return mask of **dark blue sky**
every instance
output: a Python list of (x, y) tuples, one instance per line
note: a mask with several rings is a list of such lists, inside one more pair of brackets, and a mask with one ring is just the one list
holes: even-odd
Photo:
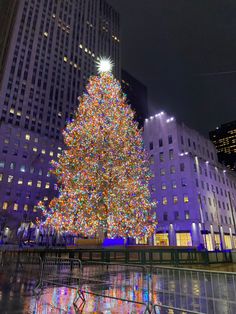
[(123, 67), (148, 86), (150, 113), (154, 113), (162, 109), (169, 113), (174, 115), (188, 125), (207, 135), (209, 130), (214, 129), (217, 125), (236, 119), (236, 0), (222, 0), (107, 0), (121, 14), (122, 34), (122, 59)]

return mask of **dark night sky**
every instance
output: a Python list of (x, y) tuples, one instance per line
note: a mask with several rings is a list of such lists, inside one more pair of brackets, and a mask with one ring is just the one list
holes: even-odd
[(122, 37), (122, 66), (138, 79), (147, 85), (149, 94), (149, 108), (151, 114), (163, 109), (188, 125), (207, 135), (209, 130), (213, 129), (219, 124), (231, 121), (236, 119), (236, 0), (223, 0), (106, 0), (121, 14)]

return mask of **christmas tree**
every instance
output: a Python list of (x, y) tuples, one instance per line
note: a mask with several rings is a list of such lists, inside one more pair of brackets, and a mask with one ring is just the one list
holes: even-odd
[(45, 217), (44, 225), (53, 226), (58, 230), (86, 236), (94, 236), (102, 233), (111, 238), (118, 237), (136, 237), (149, 236), (154, 232), (156, 224), (155, 216), (152, 209), (155, 204), (151, 203), (148, 183), (151, 177), (147, 156), (144, 150), (141, 133), (136, 122), (133, 121), (134, 113), (126, 102), (126, 98), (122, 93), (120, 83), (112, 76), (110, 63), (102, 59), (99, 64), (100, 75), (91, 77), (87, 86), (87, 91), (80, 99), (80, 103), (74, 119), (67, 126), (63, 133), (67, 149), (63, 151), (58, 160), (52, 162), (53, 169), (52, 173), (56, 175), (60, 188), (58, 197), (53, 199), (49, 205), (49, 211), (41, 202), (39, 205)]

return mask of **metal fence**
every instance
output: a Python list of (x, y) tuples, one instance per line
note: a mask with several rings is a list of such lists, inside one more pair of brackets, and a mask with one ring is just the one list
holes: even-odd
[(227, 314), (232, 314), (236, 313), (236, 302), (235, 298), (236, 288), (236, 273), (199, 270), (194, 269), (178, 268), (159, 266), (154, 266), (151, 270), (152, 277), (151, 292), (152, 296), (158, 295), (160, 303), (186, 310), (212, 314), (212, 313)]
[(124, 302), (130, 302), (145, 306), (145, 313), (172, 313), (181, 314), (183, 313), (236, 314), (236, 302), (235, 298), (236, 288), (236, 273), (231, 273), (221, 272), (159, 266), (145, 266), (126, 264), (94, 262), (89, 262), (82, 264), (80, 260), (74, 259), (52, 258), (45, 258), (42, 262), (40, 282), (38, 287), (50, 284), (58, 286), (64, 286), (76, 289), (76, 296), (74, 300), (75, 305), (79, 300), (85, 302), (89, 295), (94, 295), (99, 297), (115, 299)]

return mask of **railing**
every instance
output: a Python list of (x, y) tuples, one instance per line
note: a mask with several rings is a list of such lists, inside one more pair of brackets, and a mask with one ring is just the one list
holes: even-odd
[(76, 259), (50, 258), (45, 258), (41, 264), (41, 274), (38, 288), (47, 285), (64, 286), (76, 289), (76, 295), (74, 301), (75, 306), (78, 300), (85, 302), (86, 295), (90, 295), (143, 305), (145, 308), (145, 313), (171, 313), (181, 314), (184, 313), (193, 313), (197, 314), (202, 313), (236, 313), (236, 302), (235, 298), (236, 286), (236, 273), (210, 271), (182, 268), (178, 268), (162, 266), (146, 266), (126, 264), (94, 262), (89, 261), (82, 266), (81, 261)]
[[(34, 263), (38, 262), (38, 258), (51, 257), (59, 257), (80, 259), (83, 262), (91, 261), (123, 263), (128, 264), (155, 265), (159, 264), (168, 265), (201, 264), (226, 263), (232, 263), (232, 255), (230, 251), (220, 252), (208, 252), (206, 251), (200, 252), (195, 249), (177, 249), (139, 248), (138, 247), (134, 248), (119, 248), (115, 249), (109, 248), (104, 249), (93, 248), (95, 249), (87, 248), (73, 248), (69, 249), (61, 248), (62, 249), (56, 248), (48, 249), (42, 248), (5, 250), (5, 257), (13, 260), (18, 258), (24, 263)], [(1, 253), (1, 246), (0, 251)]]

